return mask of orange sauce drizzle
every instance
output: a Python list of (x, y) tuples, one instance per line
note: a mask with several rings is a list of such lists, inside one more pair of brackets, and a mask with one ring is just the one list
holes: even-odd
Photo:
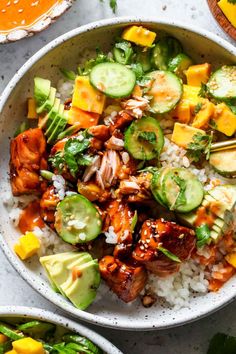
[(49, 12), (58, 2), (61, 2), (61, 0), (0, 0), (0, 33), (8, 32), (14, 29), (19, 29), (26, 28), (33, 24), (45, 14)]
[(20, 231), (24, 234), (28, 231), (32, 231), (36, 227), (43, 228), (45, 225), (41, 217), (40, 216), (40, 208), (39, 201), (37, 200), (30, 203), (29, 204), (23, 211), (20, 216), (19, 223), (18, 228), (19, 226)]

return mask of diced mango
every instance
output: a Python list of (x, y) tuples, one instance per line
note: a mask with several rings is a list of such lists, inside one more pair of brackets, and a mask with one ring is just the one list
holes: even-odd
[(29, 232), (19, 238), (19, 243), (14, 246), (15, 253), (23, 260), (29, 258), (35, 254), (36, 254), (40, 247), (40, 242), (33, 232)]
[(13, 348), (17, 353), (18, 354), (45, 354), (45, 351), (41, 342), (35, 340), (29, 337), (25, 338), (23, 338), (13, 342), (12, 344)]
[(97, 113), (87, 112), (76, 107), (74, 107), (72, 106), (69, 111), (64, 111), (64, 113), (68, 120), (67, 123), (71, 125), (78, 124), (80, 125), (80, 128), (85, 129), (98, 124), (100, 114)]
[(221, 9), (224, 14), (228, 19), (235, 28), (236, 26), (236, 7), (235, 3), (232, 2), (232, 3), (227, 0), (220, 0), (217, 4)]
[(141, 26), (137, 26), (133, 25), (125, 29), (123, 33), (122, 34), (122, 38), (128, 41), (134, 42), (136, 44), (141, 46), (150, 47), (153, 43), (156, 37), (156, 33), (149, 30), (148, 29)]
[(75, 81), (75, 85), (74, 92), (72, 100), (72, 106), (81, 109), (85, 111), (101, 114), (103, 112), (106, 96), (97, 90), (91, 85), (88, 77), (86, 76), (78, 76)]
[(189, 102), (182, 100), (181, 101), (176, 107), (172, 113), (172, 116), (177, 119), (180, 123), (184, 123), (187, 124), (190, 122), (191, 116), (191, 111)]
[(236, 116), (225, 103), (219, 103), (215, 108), (215, 113), (213, 119), (215, 123), (215, 129), (219, 131), (228, 136), (232, 136), (236, 131)]
[(196, 114), (193, 121), (192, 126), (196, 128), (203, 129), (207, 128), (208, 126), (208, 124), (211, 118), (214, 114), (215, 109), (215, 105), (207, 99), (203, 99), (202, 103), (200, 103), (200, 108), (198, 112)]
[(1, 344), (5, 343), (8, 339), (8, 337), (0, 333), (0, 344)]
[(205, 132), (203, 130), (192, 127), (185, 124), (177, 123), (175, 123), (171, 140), (177, 145), (184, 148), (188, 148), (187, 147), (193, 140), (193, 136), (198, 133), (203, 134), (204, 136)]
[(6, 354), (19, 354), (14, 350), (15, 349), (11, 350), (5, 353)]
[(197, 105), (202, 102), (202, 98), (199, 95), (200, 88), (188, 85), (184, 85), (183, 88), (183, 94), (180, 103), (184, 101), (188, 102), (190, 106), (191, 114), (193, 114), (196, 106)]
[(211, 66), (209, 63), (205, 63), (203, 64), (193, 65), (188, 68), (185, 72), (186, 78), (187, 76), (187, 83), (188, 85), (200, 87), (201, 85), (201, 83), (207, 83), (207, 82), (209, 79), (211, 71)]
[(30, 119), (37, 119), (36, 104), (35, 100), (33, 99), (35, 98), (28, 98), (28, 111), (27, 118)]
[(226, 261), (235, 268), (236, 268), (236, 252), (232, 252), (234, 253), (229, 254), (225, 257)]

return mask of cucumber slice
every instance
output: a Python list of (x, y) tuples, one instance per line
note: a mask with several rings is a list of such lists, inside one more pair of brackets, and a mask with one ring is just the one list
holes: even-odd
[(125, 132), (124, 143), (125, 143), (125, 147), (130, 154), (136, 159), (141, 160), (150, 160), (158, 156), (163, 148), (164, 142), (164, 138), (163, 133), (158, 121), (154, 118), (150, 117), (145, 117), (133, 122), (128, 128)]
[(58, 204), (57, 209), (55, 215), (55, 226), (56, 230), (62, 239), (70, 244), (85, 243), (94, 239), (101, 233), (102, 225), (102, 221), (100, 216), (97, 210), (93, 204), (86, 198), (81, 195), (77, 194), (75, 195), (67, 196)]
[(25, 336), (21, 333), (18, 333), (14, 330), (8, 325), (4, 323), (0, 322), (0, 333), (3, 334), (9, 338), (13, 340), (17, 340), (22, 338)]
[(173, 168), (165, 175), (162, 183), (163, 193), (167, 201), (167, 204), (170, 210), (177, 210), (175, 211), (186, 213), (196, 208), (200, 205), (202, 201), (204, 196), (204, 192), (203, 187), (199, 180), (191, 172), (184, 168)]
[(145, 51), (143, 51), (143, 49), (139, 48), (137, 49), (136, 58), (136, 62), (140, 64), (141, 64), (143, 71), (146, 72), (150, 71), (152, 67), (151, 60), (151, 54), (150, 49), (148, 49)]
[(223, 66), (223, 67), (214, 72), (210, 78), (207, 84), (207, 88), (210, 95), (214, 98), (221, 101), (232, 102), (236, 100), (236, 66)]
[(164, 176), (169, 172), (170, 168), (166, 167), (162, 168), (159, 171), (155, 172), (152, 178), (151, 183), (151, 191), (154, 197), (158, 203), (165, 207), (167, 206), (167, 201), (162, 191), (162, 184)]
[(37, 338), (43, 339), (48, 332), (53, 332), (56, 328), (57, 327), (53, 324), (47, 322), (43, 322), (35, 320), (36, 321), (31, 321), (20, 325), (16, 328), (26, 334), (27, 334), (32, 337)]
[(221, 175), (222, 175), (226, 177), (232, 178), (236, 177), (236, 149), (231, 149), (222, 151), (215, 152), (210, 154), (209, 162), (214, 169)]
[(102, 92), (107, 96), (114, 98), (119, 98), (128, 97), (132, 92), (136, 83), (136, 77), (133, 71), (128, 68), (124, 65), (117, 63), (102, 63), (93, 67), (90, 73), (90, 83), (97, 89)]
[(157, 113), (165, 113), (171, 111), (176, 105), (180, 101), (183, 91), (183, 86), (181, 81), (176, 75), (169, 71), (155, 71), (148, 74), (146, 76), (153, 80), (150, 90), (148, 92), (149, 95), (153, 97), (150, 103), (152, 109)]
[(184, 71), (188, 69), (188, 67), (192, 65), (193, 63), (192, 59), (190, 57), (183, 53), (180, 53), (169, 61), (168, 66), (168, 70), (174, 73), (178, 76), (182, 78), (184, 77)]
[(176, 39), (172, 37), (167, 37), (160, 39), (157, 43), (152, 52), (152, 56), (151, 61), (153, 66), (158, 69), (161, 70), (167, 70), (169, 60), (177, 55), (181, 52), (182, 52), (182, 47), (179, 41)]

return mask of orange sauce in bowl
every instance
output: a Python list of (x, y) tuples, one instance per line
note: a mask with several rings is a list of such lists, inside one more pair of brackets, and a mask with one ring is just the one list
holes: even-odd
[(0, 33), (9, 32), (15, 29), (21, 29), (26, 28), (32, 25), (44, 15), (50, 12), (50, 10), (58, 3), (62, 0), (0, 0)]

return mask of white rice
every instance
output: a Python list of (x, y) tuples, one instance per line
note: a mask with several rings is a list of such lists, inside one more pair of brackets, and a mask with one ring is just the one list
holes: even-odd
[(58, 196), (60, 200), (63, 200), (65, 196), (66, 192), (65, 190), (66, 188), (66, 182), (64, 178), (60, 175), (53, 175), (52, 179), (53, 183), (53, 185)]
[(205, 278), (204, 267), (198, 264), (194, 260), (190, 260), (181, 264), (179, 272), (176, 273), (164, 278), (159, 277), (153, 274), (149, 274), (147, 287), (145, 288), (150, 289), (160, 297), (164, 299), (169, 304), (174, 307), (175, 311), (183, 307), (190, 307), (191, 299), (194, 293), (198, 293), (203, 294), (207, 293), (208, 289), (208, 280)]
[(67, 99), (71, 97), (73, 92), (74, 86), (73, 82), (64, 79), (60, 79), (58, 82), (57, 87), (57, 92), (59, 93), (59, 97), (63, 102)]

